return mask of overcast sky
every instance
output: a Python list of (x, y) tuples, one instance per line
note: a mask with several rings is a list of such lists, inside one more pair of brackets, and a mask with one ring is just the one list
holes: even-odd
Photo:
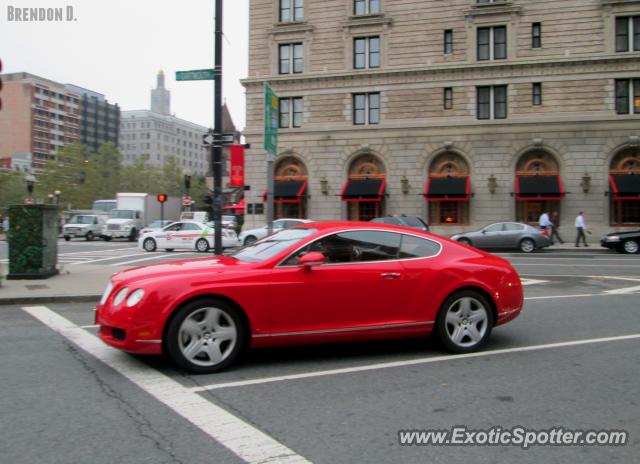
[[(7, 0), (0, 3), (0, 57), (3, 64), (2, 73), (27, 72), (64, 84), (69, 83), (103, 94), (110, 103), (118, 103), (122, 110), (150, 109), (150, 90), (156, 86), (156, 77), (160, 69), (165, 73), (165, 85), (171, 92), (171, 110), (177, 117), (208, 127), (213, 126), (213, 81), (175, 81), (175, 71), (213, 69), (215, 0), (190, 0), (183, 2), (164, 0)], [(245, 124), (245, 106), (244, 89), (238, 81), (247, 76), (248, 32), (248, 0), (224, 0), (224, 6), (223, 93), (237, 129), (242, 130)], [(63, 8), (63, 22), (34, 21), (24, 22), (8, 20), (8, 6), (19, 8)], [(66, 21), (67, 6), (73, 7), (74, 21)]]

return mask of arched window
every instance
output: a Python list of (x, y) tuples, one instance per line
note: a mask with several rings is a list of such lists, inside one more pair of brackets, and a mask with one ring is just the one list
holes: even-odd
[(383, 164), (377, 157), (367, 154), (358, 157), (349, 165), (349, 177), (344, 186), (341, 194), (342, 200), (348, 202), (348, 220), (369, 221), (374, 218), (381, 217), (384, 213), (384, 190), (386, 178), (385, 169)]
[(306, 193), (308, 177), (308, 172), (304, 163), (299, 159), (293, 156), (287, 156), (277, 162), (274, 172), (274, 219), (287, 218), (298, 218), (302, 219), (306, 218), (307, 210), (307, 197)]
[(610, 196), (610, 225), (615, 226), (627, 226), (631, 225), (635, 226), (640, 224), (640, 150), (635, 148), (624, 150), (617, 154), (612, 160), (610, 167), (610, 183), (611, 187)]
[(560, 201), (564, 196), (564, 190), (559, 170), (559, 164), (554, 156), (542, 150), (537, 150), (526, 153), (518, 162), (515, 182), (516, 190), (516, 221), (534, 225), (539, 224), (539, 218), (546, 211), (552, 214), (557, 212), (560, 216)]
[(459, 154), (447, 152), (436, 157), (429, 166), (429, 175), (425, 191), (425, 197), (429, 204), (429, 225), (469, 225), (469, 206), (470, 188), (469, 167), (467, 163)]

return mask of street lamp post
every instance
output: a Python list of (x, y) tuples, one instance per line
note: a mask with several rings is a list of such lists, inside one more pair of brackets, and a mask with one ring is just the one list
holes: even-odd
[(56, 203), (54, 204), (59, 205), (59, 200), (61, 193), (59, 190), (56, 190), (54, 193), (54, 194), (56, 198)]
[[(186, 197), (189, 197), (189, 192), (191, 185), (191, 178), (193, 174), (190, 170), (185, 168), (183, 171), (185, 190)], [(190, 203), (189, 205), (185, 205), (186, 207), (186, 211), (190, 211)]]
[(48, 197), (51, 205), (52, 204), (53, 204), (54, 195), (53, 194), (49, 194)]
[(31, 200), (34, 187), (36, 180), (35, 176), (31, 175), (24, 176), (27, 183), (27, 187), (29, 195), (29, 200), (30, 198)]

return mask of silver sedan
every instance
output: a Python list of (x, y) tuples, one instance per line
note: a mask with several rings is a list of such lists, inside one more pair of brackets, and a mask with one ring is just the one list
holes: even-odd
[(467, 245), (479, 248), (515, 248), (527, 253), (532, 252), (536, 249), (547, 247), (551, 245), (550, 239), (547, 233), (527, 224), (509, 222), (492, 224), (478, 231), (457, 234), (451, 237), (451, 239)]

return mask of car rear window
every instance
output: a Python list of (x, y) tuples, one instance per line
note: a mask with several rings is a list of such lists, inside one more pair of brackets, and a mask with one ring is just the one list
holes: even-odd
[(428, 257), (436, 255), (440, 250), (440, 244), (433, 241), (407, 235), (403, 235), (401, 248), (400, 251), (400, 259), (406, 259), (422, 257)]
[(260, 262), (269, 259), (284, 250), (294, 245), (304, 239), (317, 232), (316, 229), (297, 227), (296, 228), (284, 229), (244, 247), (237, 251), (230, 254), (229, 256), (242, 261), (253, 262)]
[(411, 217), (406, 217), (401, 219), (410, 227), (418, 228), (422, 228), (426, 226), (425, 225), (419, 218)]

